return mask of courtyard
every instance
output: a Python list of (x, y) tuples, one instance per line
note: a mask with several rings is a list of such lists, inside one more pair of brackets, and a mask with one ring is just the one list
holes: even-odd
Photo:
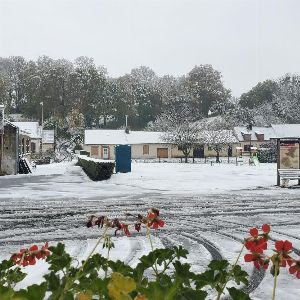
[[(300, 235), (299, 224), (300, 204), (299, 189), (283, 189), (275, 186), (276, 180), (276, 164), (261, 164), (257, 166), (226, 164), (215, 165), (167, 163), (132, 163), (132, 173), (122, 174), (114, 174), (110, 180), (101, 182), (92, 182), (75, 162), (37, 166), (34, 174), (2, 177), (0, 181), (0, 259), (6, 258), (21, 247), (49, 241), (50, 245), (62, 240), (67, 246), (67, 250), (78, 259), (84, 259), (94, 244), (101, 231), (96, 228), (86, 228), (85, 224), (88, 217), (93, 214), (124, 218), (125, 214), (145, 214), (150, 207), (160, 208), (162, 218), (166, 224), (164, 228), (154, 233), (156, 247), (170, 246), (181, 244), (189, 251), (188, 261), (193, 265), (193, 271), (203, 271), (210, 259), (228, 259), (233, 262), (240, 251), (243, 238), (248, 235), (249, 228), (267, 223), (272, 226), (272, 239), (290, 239), (297, 253), (300, 248)], [(121, 234), (114, 238), (116, 247), (112, 252), (113, 258), (122, 260), (131, 265), (137, 264), (139, 257), (151, 250), (144, 233), (127, 238)], [(268, 299), (272, 288), (272, 277), (268, 272), (258, 271), (249, 264), (245, 264), (242, 257), (240, 263), (250, 275), (250, 285), (242, 288), (251, 294), (252, 299)], [(279, 280), (278, 299), (297, 299), (300, 291), (298, 279), (288, 274), (287, 270), (283, 270)], [(38, 278), (40, 273), (48, 272), (44, 263), (40, 262), (34, 266), (27, 267), (29, 274), (19, 287), (25, 286)]]

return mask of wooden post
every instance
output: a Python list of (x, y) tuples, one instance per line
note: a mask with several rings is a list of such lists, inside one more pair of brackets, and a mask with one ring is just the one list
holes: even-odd
[(280, 178), (278, 170), (280, 167), (280, 139), (277, 139), (277, 186), (280, 186)]

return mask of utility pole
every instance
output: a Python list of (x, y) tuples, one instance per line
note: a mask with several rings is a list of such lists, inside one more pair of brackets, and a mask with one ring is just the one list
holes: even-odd
[(43, 106), (43, 101), (41, 102), (40, 103), (42, 110), (42, 114), (41, 129), (41, 139), (42, 137), (40, 148), (40, 152), (42, 152), (43, 140), (43, 135), (44, 119), (44, 114), (43, 109), (44, 111)]

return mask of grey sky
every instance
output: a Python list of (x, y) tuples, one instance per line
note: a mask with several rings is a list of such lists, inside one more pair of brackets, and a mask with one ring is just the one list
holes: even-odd
[(249, 89), (259, 81), (269, 78), (276, 78), (288, 72), (300, 72), (300, 0), (295, 0), (0, 0), (0, 56), (20, 55), (34, 60), (41, 55), (47, 55), (56, 58), (66, 58), (71, 60), (82, 55), (93, 57), (97, 64), (106, 66), (111, 77), (129, 73), (132, 68), (142, 65), (150, 66), (158, 75), (169, 74), (178, 75), (185, 74), (198, 64), (212, 64), (214, 68), (222, 72), (226, 87), (231, 88), (235, 96)]

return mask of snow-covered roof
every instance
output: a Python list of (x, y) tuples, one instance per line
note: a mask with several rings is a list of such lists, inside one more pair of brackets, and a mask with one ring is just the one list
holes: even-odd
[(275, 132), (275, 136), (274, 137), (278, 138), (282, 138), (291, 137), (300, 138), (300, 124), (271, 124), (271, 125)]
[(237, 143), (238, 141), (232, 130), (205, 130), (201, 132), (200, 131), (199, 138), (201, 142), (201, 140), (208, 144), (213, 142), (216, 143), (219, 141), (221, 143)]
[(10, 122), (13, 124), (18, 127), (19, 127), (19, 129), (29, 134), (29, 136), (33, 139), (40, 139), (41, 137), (41, 127), (40, 127), (38, 122)]
[(275, 132), (273, 128), (271, 127), (257, 127), (253, 126), (252, 129), (253, 130), (248, 130), (247, 127), (240, 126), (238, 127), (234, 127), (234, 133), (238, 140), (240, 141), (244, 141), (244, 137), (243, 135), (247, 134), (251, 134), (251, 140), (253, 141), (257, 141), (257, 134), (264, 134), (264, 140), (270, 140), (270, 138), (274, 138), (275, 136)]
[(42, 141), (43, 144), (53, 144), (54, 142), (54, 130), (43, 130), (43, 134)]
[(101, 145), (110, 144), (116, 145), (121, 144), (147, 144), (166, 143), (162, 139), (163, 132), (139, 131), (131, 131), (127, 134), (124, 130), (85, 130), (85, 144), (103, 144)]

